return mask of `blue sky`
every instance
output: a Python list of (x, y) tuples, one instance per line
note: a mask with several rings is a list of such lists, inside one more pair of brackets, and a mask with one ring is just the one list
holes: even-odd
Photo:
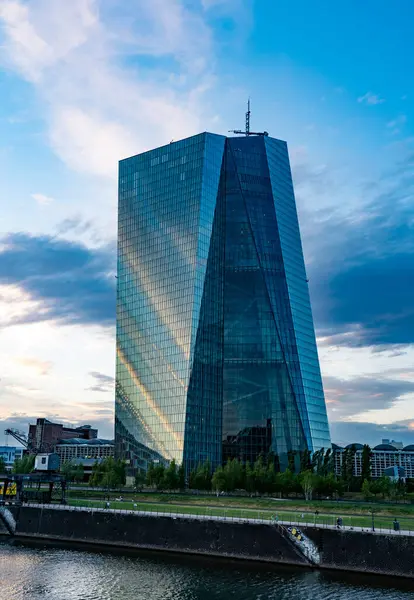
[(111, 437), (113, 409), (117, 167), (118, 159), (205, 130), (223, 133), (243, 126), (247, 96), (252, 98), (252, 127), (288, 141), (332, 435), (338, 444), (358, 440), (375, 443), (385, 436), (414, 442), (414, 206), (414, 79), (413, 3), (402, 0), (392, 7), (388, 0), (334, 3), (320, 0), (150, 0), (0, 0), (0, 197), (2, 204), (0, 235), (0, 418), (3, 424), (25, 429), (28, 421), (39, 414), (71, 423), (89, 422), (99, 425), (102, 436)]

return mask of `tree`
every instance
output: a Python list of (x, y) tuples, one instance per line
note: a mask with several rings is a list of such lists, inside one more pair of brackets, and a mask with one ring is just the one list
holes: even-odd
[(249, 462), (247, 462), (245, 466), (245, 488), (247, 492), (252, 493), (256, 491), (256, 484), (255, 480), (254, 471), (251, 466)]
[(158, 490), (163, 488), (165, 469), (165, 465), (162, 463), (151, 463), (148, 468), (147, 473), (146, 482), (149, 487), (156, 487)]
[(275, 484), (275, 491), (279, 491), (285, 496), (289, 496), (290, 493), (294, 491), (295, 485), (295, 478), (293, 473), (288, 469), (283, 472), (278, 473), (276, 477)]
[(320, 495), (332, 497), (336, 494), (341, 495), (342, 489), (342, 482), (335, 477), (335, 476), (332, 472), (325, 475), (327, 476), (319, 475), (317, 477), (315, 491)]
[(84, 470), (84, 466), (81, 464), (79, 464), (76, 469), (74, 476), (74, 480), (79, 483), (83, 481), (84, 481), (85, 475)]
[(334, 453), (333, 453), (331, 448), (328, 448), (325, 453), (323, 461), (323, 464), (320, 475), (326, 476), (330, 474), (333, 474), (335, 470), (335, 458)]
[(116, 475), (117, 480), (117, 484), (115, 485), (119, 485), (124, 486), (126, 483), (126, 465), (125, 461), (119, 459), (115, 461), (112, 458), (113, 462), (113, 467), (112, 467)]
[(292, 472), (293, 474), (296, 470), (295, 461), (296, 453), (295, 451), (289, 450), (287, 454), (288, 458), (288, 470)]
[(322, 475), (323, 473), (323, 469), (324, 449), (322, 448), (313, 453), (312, 457), (311, 466), (301, 470), (312, 470), (316, 473)]
[(110, 489), (125, 485), (126, 477), (126, 469), (124, 461), (120, 460), (116, 460), (112, 457), (108, 457), (100, 462), (96, 461), (92, 468), (92, 474), (89, 483), (92, 486), (101, 486)]
[(373, 493), (371, 489), (371, 482), (366, 479), (364, 479), (362, 486), (362, 492), (364, 496), (365, 501), (369, 501), (373, 497)]
[[(313, 470), (313, 466), (311, 462), (311, 452), (307, 449), (300, 452), (300, 472), (311, 471)], [(322, 452), (323, 454), (323, 449)]]
[(143, 487), (146, 481), (146, 475), (144, 471), (140, 469), (136, 472), (135, 477), (135, 486), (137, 490), (141, 490)]
[(376, 498), (377, 494), (381, 493), (381, 483), (379, 479), (375, 479), (368, 483), (370, 483), (370, 491)]
[(174, 458), (169, 465), (167, 469), (165, 469), (162, 484), (163, 488), (169, 490), (176, 490), (179, 486), (179, 480), (178, 476), (176, 463)]
[(190, 473), (189, 480), (189, 486), (191, 489), (204, 490), (211, 490), (212, 475), (211, 468), (211, 464), (209, 460), (202, 464), (199, 464), (196, 470), (194, 470)]
[(385, 475), (382, 475), (377, 481), (379, 487), (380, 493), (381, 493), (383, 498), (385, 498), (389, 496), (391, 488), (391, 483), (390, 478)]
[(354, 465), (355, 461), (356, 449), (355, 444), (350, 447), (345, 449), (343, 454), (342, 463), (342, 478), (349, 492), (351, 486), (354, 479)]
[(383, 475), (379, 478), (375, 479), (370, 482), (370, 489), (371, 493), (377, 496), (377, 494), (381, 494), (383, 498), (388, 497), (391, 492), (392, 483), (389, 477)]
[(226, 475), (222, 466), (220, 466), (222, 465), (218, 466), (214, 473), (212, 477), (212, 486), (213, 490), (219, 492), (227, 490), (227, 479)]
[(2, 474), (6, 473), (6, 464), (4, 459), (1, 455), (0, 458), (0, 474)]
[(269, 466), (273, 464), (275, 473), (279, 473), (281, 469), (280, 468), (280, 459), (278, 454), (273, 452), (274, 451), (270, 451), (267, 456), (267, 465)]
[(404, 499), (407, 493), (407, 487), (405, 483), (402, 479), (397, 480), (399, 481), (391, 482), (390, 490), (389, 493), (390, 497), (396, 500)]
[(299, 481), (304, 494), (305, 500), (308, 501), (312, 500), (313, 490), (316, 488), (318, 476), (311, 471), (312, 470), (307, 470), (299, 475)]
[(27, 474), (32, 472), (34, 468), (35, 459), (35, 455), (24, 455), (21, 459), (17, 458), (14, 463), (12, 471), (15, 474)]
[(105, 470), (102, 475), (102, 479), (101, 480), (100, 485), (108, 489), (112, 489), (118, 487), (118, 485), (120, 485), (119, 481), (114, 470)]
[(253, 469), (253, 476), (255, 491), (258, 491), (260, 493), (267, 491), (267, 468), (263, 461), (262, 457), (258, 456), (260, 457), (255, 461)]
[(413, 492), (414, 492), (414, 479), (412, 478), (407, 478), (406, 481), (406, 492), (410, 493)]
[(178, 488), (181, 490), (185, 490), (186, 483), (185, 472), (185, 467), (183, 462), (179, 467), (178, 470)]
[(146, 474), (146, 484), (150, 487), (155, 487), (155, 465), (151, 462), (148, 467)]
[(365, 480), (370, 481), (371, 479), (371, 466), (372, 452), (370, 447), (368, 444), (364, 444), (362, 451), (361, 470), (361, 479), (364, 483)]
[(227, 483), (227, 491), (233, 491), (237, 489), (243, 489), (245, 486), (245, 468), (243, 464), (238, 459), (234, 458), (233, 460), (228, 460), (224, 468), (224, 472), (226, 477)]
[[(60, 467), (60, 471), (64, 476), (67, 481), (74, 481), (80, 475), (79, 466), (75, 462), (71, 460), (72, 461), (66, 461), (62, 463)], [(83, 466), (82, 469), (82, 473), (81, 480), (83, 477)]]
[(277, 474), (275, 470), (274, 464), (269, 464), (265, 473), (264, 490), (264, 491), (268, 493), (272, 493), (275, 489), (276, 478)]
[(93, 487), (97, 487), (101, 485), (101, 484), (103, 473), (101, 466), (101, 464), (97, 461), (96, 460), (94, 464), (92, 467), (92, 471), (91, 476), (89, 480), (89, 485)]

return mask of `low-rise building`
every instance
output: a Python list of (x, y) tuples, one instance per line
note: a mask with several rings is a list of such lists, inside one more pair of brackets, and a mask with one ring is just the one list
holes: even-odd
[(96, 439), (99, 431), (89, 425), (84, 425), (74, 428), (58, 423), (54, 423), (44, 418), (38, 418), (35, 424), (29, 424), (28, 445), (28, 450), (33, 453), (50, 453), (55, 451), (55, 447), (61, 440), (75, 438), (81, 438), (84, 440), (89, 440)]
[(4, 458), (3, 459), (6, 465), (6, 470), (11, 470), (13, 466), (16, 459), (21, 459), (23, 455), (23, 447), (4, 446), (0, 446), (0, 458)]
[(61, 463), (68, 461), (76, 461), (79, 459), (88, 459), (94, 461), (103, 459), (114, 456), (114, 442), (109, 440), (97, 439), (99, 438), (87, 440), (79, 438), (63, 439), (55, 446), (55, 450), (61, 459)]
[[(405, 478), (414, 478), (414, 444), (409, 445), (402, 448), (396, 447), (397, 442), (391, 443), (383, 443), (378, 445), (371, 449), (371, 477), (376, 478), (380, 478), (389, 467), (398, 467), (404, 470)], [(353, 475), (357, 477), (361, 476), (362, 472), (362, 457), (363, 445), (358, 443), (348, 445), (344, 448), (332, 443), (335, 459), (335, 472), (339, 477), (342, 472), (342, 467), (344, 458), (345, 450), (353, 447), (355, 450), (353, 470)]]

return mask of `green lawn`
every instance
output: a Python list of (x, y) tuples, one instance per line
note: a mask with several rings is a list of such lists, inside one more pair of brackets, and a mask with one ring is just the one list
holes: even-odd
[[(371, 508), (374, 509), (375, 514), (394, 517), (396, 515), (414, 517), (414, 505), (401, 503), (395, 504), (383, 503), (379, 500), (371, 502), (335, 501), (317, 501), (305, 502), (303, 498), (277, 500), (267, 497), (220, 496), (210, 495), (155, 493), (129, 491), (121, 494), (126, 501), (133, 498), (140, 503), (186, 505), (204, 507), (239, 508), (258, 510), (271, 510), (304, 511), (313, 513), (317, 510), (329, 514), (335, 514), (339, 511), (343, 514), (362, 515), (371, 514)], [(87, 489), (83, 490), (72, 489), (67, 494), (68, 498), (95, 500), (104, 500), (108, 494)], [(115, 500), (121, 493), (109, 492), (110, 499)]]
[[(211, 504), (192, 502), (177, 502), (176, 496), (174, 501), (157, 502), (154, 497), (152, 502), (142, 500), (141, 495), (135, 502), (128, 500), (121, 501), (110, 500), (110, 508), (115, 509), (134, 510), (169, 513), (192, 514), (233, 517), (238, 519), (242, 518), (264, 519), (269, 520), (276, 514), (280, 520), (295, 523), (303, 523), (327, 525), (335, 525), (337, 517), (342, 517), (344, 526), (372, 528), (372, 517), (370, 513), (364, 515), (358, 505), (358, 511), (343, 510), (344, 506), (335, 504), (333, 509), (323, 505), (323, 511), (318, 506), (319, 514), (315, 515), (315, 508), (308, 505), (298, 508), (285, 502), (273, 502), (271, 508), (257, 506), (259, 499), (255, 499), (256, 507), (239, 507), (227, 500), (244, 500), (239, 498), (202, 498)], [(374, 512), (374, 520), (375, 528), (391, 529), (393, 525), (393, 520), (395, 516), (399, 519), (401, 529), (414, 530), (414, 519), (400, 514), (397, 509), (388, 515)], [(106, 502), (102, 500), (68, 498), (68, 504), (74, 506), (84, 506), (98, 508), (105, 508)], [(271, 503), (270, 499), (265, 499), (266, 502)]]

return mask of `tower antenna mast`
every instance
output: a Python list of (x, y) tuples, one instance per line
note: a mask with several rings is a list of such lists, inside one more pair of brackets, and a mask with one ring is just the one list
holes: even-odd
[(245, 114), (245, 131), (239, 130), (229, 130), (229, 132), (240, 135), (251, 136), (251, 135), (260, 136), (265, 136), (265, 137), (269, 135), (267, 131), (261, 132), (251, 132), (250, 129), (250, 118), (251, 114), (250, 105), (250, 99), (249, 97), (247, 107), (247, 111)]
[(250, 108), (250, 97), (248, 100), (248, 108), (245, 117), (245, 133), (247, 137), (250, 133), (250, 117), (251, 113)]

